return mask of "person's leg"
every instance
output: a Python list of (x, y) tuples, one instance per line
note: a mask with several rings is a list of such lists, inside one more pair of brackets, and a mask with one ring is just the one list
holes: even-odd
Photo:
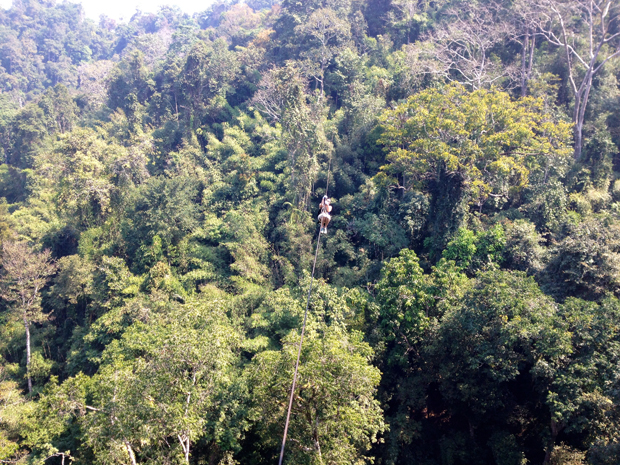
[(328, 232), (326, 228), (330, 218), (329, 215), (324, 212), (322, 212), (319, 216), (319, 220), (321, 228), (319, 232), (324, 233)]

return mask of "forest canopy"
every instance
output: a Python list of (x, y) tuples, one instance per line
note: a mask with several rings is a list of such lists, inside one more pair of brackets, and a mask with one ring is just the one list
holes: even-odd
[[(284, 458), (286, 464), (562, 465), (612, 465), (620, 462), (620, 4), (614, 0), (218, 0), (192, 16), (171, 5), (121, 21), (86, 19), (81, 4), (49, 0), (17, 0), (0, 14), (0, 464), (120, 464), (260, 465), (278, 460), (306, 305), (308, 314)], [(320, 235), (316, 218), (323, 195), (331, 197), (333, 212), (327, 233)]]

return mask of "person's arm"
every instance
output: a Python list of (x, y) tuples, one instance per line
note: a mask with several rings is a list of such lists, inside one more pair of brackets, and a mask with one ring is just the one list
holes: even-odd
[(329, 212), (333, 211), (332, 210), (332, 206), (330, 205), (328, 205), (327, 210)]

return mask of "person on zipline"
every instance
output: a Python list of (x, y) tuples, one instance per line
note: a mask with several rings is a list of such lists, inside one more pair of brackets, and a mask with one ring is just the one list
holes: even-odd
[(327, 234), (327, 226), (331, 219), (330, 211), (332, 210), (331, 201), (325, 194), (322, 199), (322, 200), (319, 206), (321, 210), (321, 212), (318, 217), (321, 227), (320, 233)]

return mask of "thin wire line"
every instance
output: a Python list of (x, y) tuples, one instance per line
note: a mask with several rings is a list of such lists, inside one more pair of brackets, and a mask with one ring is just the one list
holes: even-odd
[(328, 171), (326, 188), (324, 196), (325, 195), (326, 197), (328, 192), (329, 186), (329, 179), (331, 170), (331, 166), (332, 158), (330, 154), (329, 164), (328, 167)]
[(288, 430), (290, 417), (292, 406), (298, 371), (303, 340), (305, 332), (310, 297), (312, 290), (315, 270), (320, 242), (321, 236), (321, 232), (319, 229), (319, 234), (318, 236), (310, 285), (308, 293), (307, 300), (299, 345), (297, 359), (295, 366), (294, 376), (291, 391), (283, 438), (279, 461), (279, 465), (282, 465)]
[[(307, 300), (299, 345), (297, 358), (295, 366), (294, 375), (289, 401), (289, 402), (281, 449), (279, 461), (279, 465), (282, 465), (283, 461), (284, 453), (292, 408), (292, 406), (296, 384), (303, 340), (304, 337), (310, 300), (313, 284), (316, 265), (321, 237), (321, 229), (320, 227), (317, 239), (317, 245), (313, 265), (310, 284), (308, 293)], [(330, 156), (328, 168), (327, 181), (325, 194), (326, 196), (329, 188), (329, 179), (331, 171), (331, 167), (332, 157)]]

